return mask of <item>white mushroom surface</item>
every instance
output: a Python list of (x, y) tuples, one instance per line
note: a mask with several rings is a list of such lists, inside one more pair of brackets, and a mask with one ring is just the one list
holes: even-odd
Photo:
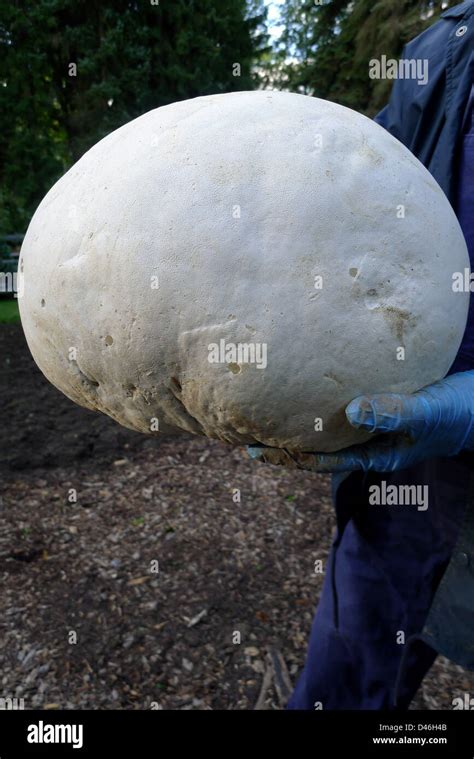
[(34, 359), (47, 378), (77, 404), (106, 413), (122, 425), (145, 433), (187, 431), (238, 444), (258, 442), (295, 451), (333, 451), (368, 438), (350, 427), (343, 408), (357, 395), (380, 392), (412, 392), (445, 376), (457, 352), (466, 324), (469, 294), (453, 290), (453, 274), (469, 267), (467, 249), (455, 213), (434, 178), (400, 142), (371, 120), (347, 108), (320, 99), (288, 93), (257, 91), (202, 97), (158, 108), (128, 123), (97, 143), (50, 190), (33, 216), (19, 258), (24, 291), (19, 303), (22, 323)]

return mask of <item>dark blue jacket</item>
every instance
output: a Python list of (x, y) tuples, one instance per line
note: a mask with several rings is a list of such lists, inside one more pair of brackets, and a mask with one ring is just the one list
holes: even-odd
[(389, 103), (374, 119), (409, 148), (428, 169), (438, 182), (454, 206), (456, 183), (456, 160), (466, 107), (474, 76), (474, 0), (466, 1), (444, 12), (439, 22), (425, 31), (405, 46), (401, 59), (426, 59), (428, 63), (428, 83), (424, 85), (413, 79), (395, 79)]

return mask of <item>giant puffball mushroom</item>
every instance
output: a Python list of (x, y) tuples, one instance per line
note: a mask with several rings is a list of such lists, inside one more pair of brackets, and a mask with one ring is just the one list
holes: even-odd
[(412, 392), (445, 376), (457, 352), (466, 323), (470, 292), (454, 292), (452, 275), (470, 267), (466, 245), (454, 212), (436, 181), (415, 157), (382, 127), (352, 110), (320, 99), (288, 93), (256, 91), (197, 98), (152, 110), (110, 134), (88, 151), (52, 188), (38, 207), (25, 237), (20, 260), (24, 291), (20, 301), (21, 320), (34, 359), (47, 378), (77, 404), (105, 413), (124, 426), (144, 433), (186, 431), (241, 445), (257, 442), (294, 451), (333, 451), (370, 437), (351, 428), (344, 415), (345, 404), (362, 393)]

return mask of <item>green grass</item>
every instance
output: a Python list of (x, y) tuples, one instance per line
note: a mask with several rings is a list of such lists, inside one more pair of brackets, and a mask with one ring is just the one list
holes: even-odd
[(5, 323), (14, 323), (20, 321), (17, 299), (12, 299), (0, 298), (0, 324)]

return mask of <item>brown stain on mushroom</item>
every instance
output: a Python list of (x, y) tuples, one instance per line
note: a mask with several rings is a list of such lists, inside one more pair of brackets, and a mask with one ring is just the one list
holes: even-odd
[(388, 323), (393, 333), (401, 343), (403, 342), (405, 329), (409, 326), (413, 327), (416, 323), (416, 319), (409, 311), (393, 306), (381, 305), (374, 308), (373, 310), (381, 312)]

